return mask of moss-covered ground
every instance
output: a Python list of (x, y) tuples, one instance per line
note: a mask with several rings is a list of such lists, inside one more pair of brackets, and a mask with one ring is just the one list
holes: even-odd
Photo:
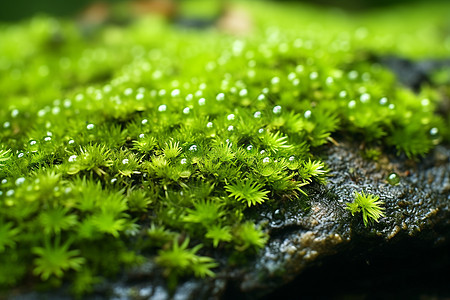
[(55, 288), (67, 281), (74, 296), (89, 293), (94, 285), (121, 273), (125, 269), (151, 260), (161, 267), (170, 289), (183, 277), (213, 277), (216, 270), (245, 261), (263, 247), (270, 237), (261, 223), (255, 225), (252, 216), (260, 206), (275, 207), (278, 201), (288, 201), (304, 210), (308, 209), (308, 185), (326, 183), (327, 167), (321, 160), (322, 148), (333, 147), (342, 137), (358, 143), (367, 159), (376, 159), (382, 151), (417, 160), (436, 145), (449, 142), (449, 116), (441, 104), (449, 95), (450, 73), (444, 69), (432, 74), (431, 83), (424, 83), (417, 93), (399, 84), (392, 72), (379, 62), (378, 58), (389, 55), (414, 59), (448, 59), (450, 53), (449, 4), (429, 5), (374, 12), (356, 16), (337, 11), (325, 11), (305, 6), (293, 6), (242, 2), (237, 7), (247, 9), (252, 25), (239, 35), (211, 27), (203, 30), (182, 27), (155, 16), (140, 18), (125, 26), (107, 24), (88, 28), (73, 21), (41, 16), (20, 23), (0, 25), (0, 286), (5, 291), (26, 285), (32, 288)]

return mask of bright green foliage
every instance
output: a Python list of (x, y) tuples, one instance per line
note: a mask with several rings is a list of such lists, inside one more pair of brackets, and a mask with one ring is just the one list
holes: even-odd
[(346, 209), (350, 211), (354, 215), (357, 213), (362, 212), (363, 220), (365, 226), (374, 221), (377, 223), (379, 218), (385, 216), (383, 212), (384, 211), (383, 202), (379, 200), (379, 196), (368, 194), (366, 195), (363, 190), (361, 193), (355, 192), (355, 197), (354, 202), (348, 203)]
[(13, 247), (16, 245), (16, 241), (17, 236), (20, 232), (18, 228), (14, 228), (14, 225), (11, 223), (7, 223), (3, 222), (0, 218), (0, 253), (4, 252), (7, 246), (8, 247)]
[(205, 237), (213, 240), (213, 246), (216, 247), (218, 246), (220, 241), (229, 242), (232, 240), (231, 229), (229, 226), (226, 226), (222, 227), (216, 224), (214, 224), (209, 227)]
[(263, 187), (255, 182), (252, 183), (250, 180), (242, 180), (244, 181), (239, 181), (234, 184), (227, 185), (225, 188), (230, 194), (230, 196), (241, 202), (245, 203), (249, 206), (260, 204), (269, 199), (267, 196), (268, 191), (261, 190)]
[(59, 244), (59, 237), (54, 240), (53, 246), (48, 238), (46, 239), (44, 247), (35, 247), (31, 250), (38, 256), (34, 261), (35, 267), (33, 273), (40, 276), (44, 280), (48, 279), (52, 274), (58, 277), (62, 277), (65, 271), (69, 269), (80, 270), (85, 261), (84, 257), (79, 257), (81, 251), (77, 250), (69, 250), (70, 244), (72, 244), (68, 241), (62, 245)]
[(0, 167), (1, 167), (5, 166), (1, 163), (4, 162), (10, 159), (9, 155), (10, 151), (11, 150), (0, 150)]
[(203, 246), (200, 244), (192, 248), (188, 248), (189, 240), (187, 237), (180, 246), (178, 239), (175, 239), (172, 244), (172, 248), (158, 251), (158, 255), (156, 259), (156, 262), (165, 268), (165, 272), (169, 279), (169, 287), (175, 288), (178, 277), (182, 275), (192, 274), (198, 277), (215, 276), (211, 269), (217, 267), (217, 265), (212, 258), (205, 256), (199, 256), (195, 254)]
[[(73, 283), (71, 290), (78, 295), (93, 290), (95, 284), (145, 260), (157, 261), (173, 287), (184, 276), (209, 276), (227, 265), (214, 262), (213, 257), (249, 257), (264, 246), (270, 237), (257, 215), (260, 210), (274, 210), (280, 201), (290, 200), (295, 207), (308, 207), (307, 196), (312, 185), (325, 184), (328, 169), (323, 161), (324, 149), (336, 146), (341, 138), (364, 144), (365, 148), (417, 159), (438, 144), (449, 140), (449, 120), (434, 113), (441, 97), (432, 86), (425, 86), (416, 94), (401, 86), (390, 71), (373, 59), (386, 53), (415, 58), (449, 56), (450, 39), (444, 30), (448, 9), (434, 9), (431, 5), (387, 14), (364, 15), (356, 20), (352, 16), (304, 7), (282, 8), (263, 1), (252, 1), (249, 11), (254, 22), (252, 35), (238, 37), (216, 30), (183, 30), (158, 18), (138, 18), (126, 26), (100, 26), (88, 35), (76, 22), (40, 16), (18, 24), (0, 26), (0, 288), (12, 289), (30, 278), (62, 284)], [(365, 225), (378, 219), (383, 213), (379, 199), (362, 193), (349, 207), (353, 214), (362, 212)], [(438, 79), (446, 94), (450, 94), (445, 73)], [(366, 151), (367, 157), (376, 157), (378, 153)]]

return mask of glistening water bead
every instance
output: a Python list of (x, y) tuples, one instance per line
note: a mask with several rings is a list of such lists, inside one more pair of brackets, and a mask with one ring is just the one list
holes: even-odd
[(396, 185), (399, 184), (400, 180), (400, 176), (396, 173), (391, 173), (387, 178), (387, 182), (392, 185)]

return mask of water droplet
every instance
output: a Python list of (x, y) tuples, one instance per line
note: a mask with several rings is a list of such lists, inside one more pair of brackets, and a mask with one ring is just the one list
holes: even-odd
[(19, 112), (19, 110), (18, 109), (14, 109), (13, 111), (12, 109), (11, 116), (12, 117), (14, 118), (18, 116)]
[(65, 194), (68, 194), (72, 192), (72, 188), (70, 187), (66, 187), (64, 191)]
[(164, 104), (163, 104), (159, 106), (158, 109), (159, 112), (165, 112), (167, 110), (167, 106)]
[(69, 162), (75, 162), (77, 158), (77, 155), (71, 155), (68, 159)]
[(395, 109), (395, 105), (393, 104), (389, 104), (388, 107), (389, 109), (394, 110)]
[(51, 137), (48, 136), (44, 138), (44, 141), (47, 142), (51, 141)]
[(254, 113), (254, 118), (260, 118), (261, 117), (261, 113), (262, 112), (258, 111)]
[(257, 98), (258, 101), (263, 101), (265, 99), (265, 95), (264, 94), (260, 94)]
[(9, 190), (6, 192), (6, 196), (9, 197), (13, 196), (15, 192), (14, 190)]
[(191, 101), (193, 99), (193, 95), (192, 94), (188, 94), (185, 98), (186, 101)]
[(159, 89), (158, 95), (161, 97), (166, 95), (166, 90), (165, 89), (161, 89), (160, 91)]
[(146, 125), (148, 122), (148, 120), (147, 119), (143, 119), (141, 122), (142, 125)]
[(343, 91), (340, 91), (339, 96), (341, 98), (345, 98), (347, 96), (347, 92), (345, 90), (341, 90)]
[(292, 73), (289, 73), (287, 77), (289, 81), (291, 81), (295, 79), (296, 78), (296, 74), (294, 72), (290, 72)]
[(234, 126), (233, 125), (229, 125), (231, 126), (228, 126), (227, 130), (229, 131), (233, 131), (234, 130)]
[(356, 101), (352, 100), (348, 102), (348, 108), (352, 109), (353, 108), (356, 106)]
[(263, 163), (269, 163), (270, 162), (270, 158), (269, 157), (265, 157), (263, 160)]
[(262, 91), (263, 94), (268, 94), (269, 92), (269, 88), (265, 87), (267, 88), (263, 88)]
[(20, 177), (16, 179), (15, 184), (18, 186), (24, 183), (25, 182), (25, 178), (24, 177)]
[(53, 115), (57, 115), (59, 114), (61, 110), (60, 107), (57, 106), (52, 108), (52, 113)]
[(140, 139), (144, 138), (145, 136), (144, 132), (143, 134), (142, 132), (139, 136)]
[(187, 163), (187, 159), (186, 158), (182, 158), (184, 159), (181, 159), (180, 163), (182, 164), (186, 164)]
[(240, 97), (244, 97), (248, 95), (248, 93), (247, 89), (242, 89), (241, 91), (240, 89), (239, 95)]
[(110, 182), (112, 183), (110, 184), (115, 184), (113, 183), (117, 182), (117, 178), (112, 178)]
[(265, 150), (261, 150), (260, 153), (261, 154), (263, 154), (267, 152)]
[(431, 128), (429, 132), (431, 136), (437, 136), (439, 132), (438, 128), (434, 127), (432, 128)]
[(273, 113), (275, 114), (277, 114), (281, 113), (282, 107), (278, 105), (279, 106), (275, 106), (273, 109)]
[(7, 183), (9, 181), (6, 179), (2, 179), (1, 184), (3, 184), (3, 185)]
[(31, 140), (30, 143), (31, 146), (33, 146), (37, 144), (37, 141), (35, 140)]
[(206, 103), (206, 99), (205, 98), (201, 98), (198, 100), (198, 104), (201, 106), (204, 106)]
[(261, 128), (258, 130), (258, 134), (259, 132), (260, 134), (264, 132), (264, 130), (265, 129)]
[(254, 148), (253, 147), (252, 145), (248, 145), (246, 149), (249, 151), (250, 151)]
[(389, 174), (389, 175), (387, 179), (388, 183), (392, 185), (397, 185), (400, 181), (400, 176), (396, 173), (393, 173)]
[(68, 141), (68, 144), (71, 145), (75, 143), (76, 142), (72, 139)]
[(296, 72), (298, 73), (302, 73), (304, 70), (304, 66), (302, 65), (297, 65), (295, 69)]
[(388, 99), (386, 97), (382, 97), (379, 101), (379, 104), (382, 105), (386, 105), (388, 103)]
[(289, 161), (294, 161), (295, 160), (295, 156), (290, 156), (289, 159)]
[(206, 126), (208, 128), (212, 128), (213, 127), (213, 123), (212, 122), (208, 122)]
[(193, 144), (195, 145), (191, 145), (189, 149), (189, 151), (197, 151), (198, 149), (197, 150), (197, 145)]
[(22, 152), (18, 154), (18, 158), (22, 158), (24, 155), (24, 153)]
[(227, 120), (231, 121), (235, 119), (235, 115), (234, 114), (230, 114), (227, 116)]
[(178, 97), (180, 94), (180, 90), (179, 89), (175, 89), (171, 92), (171, 96), (174, 97)]
[(129, 159), (126, 158), (122, 160), (122, 164), (124, 164), (124, 165), (129, 163)]
[(363, 103), (367, 103), (370, 99), (370, 94), (366, 93), (362, 94), (360, 97), (360, 101)]
[(273, 77), (271, 80), (271, 84), (274, 85), (276, 85), (280, 83), (280, 78), (278, 77)]
[(124, 95), (127, 96), (131, 95), (133, 93), (133, 89), (131, 88), (126, 88), (124, 91)]
[(82, 94), (78, 94), (75, 96), (75, 100), (78, 101), (78, 102), (83, 100), (84, 99), (84, 95)]
[(316, 71), (312, 72), (311, 72), (309, 76), (310, 79), (312, 80), (316, 80), (318, 77), (318, 72), (314, 72)]
[(5, 122), (4, 122), (3, 126), (5, 129), (9, 128), (11, 124), (9, 124), (11, 123), (7, 121)]
[(136, 96), (136, 100), (142, 100), (144, 98), (144, 94), (140, 93), (139, 92)]
[(357, 71), (355, 70), (353, 70), (348, 73), (348, 78), (352, 80), (355, 80), (358, 76), (359, 75)]
[(91, 123), (89, 124), (85, 127), (89, 130), (93, 130), (95, 127), (95, 125)]
[(223, 101), (225, 98), (225, 94), (223, 93), (219, 93), (218, 95), (217, 93), (216, 100), (219, 101)]
[(312, 113), (310, 110), (306, 110), (308, 111), (305, 111), (304, 116), (307, 120), (308, 119), (311, 117)]
[(197, 97), (201, 97), (203, 94), (204, 93), (200, 90), (199, 90), (195, 92), (195, 96)]
[(430, 100), (425, 98), (426, 99), (422, 99), (421, 101), (421, 105), (424, 106), (429, 106), (430, 104)]
[(183, 109), (183, 113), (185, 114), (189, 114), (190, 110), (190, 109), (191, 108), (187, 107)]

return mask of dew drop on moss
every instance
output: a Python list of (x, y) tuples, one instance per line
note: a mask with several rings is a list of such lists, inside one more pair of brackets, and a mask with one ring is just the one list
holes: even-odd
[(6, 129), (10, 127), (10, 122), (6, 121), (5, 123), (4, 121), (3, 127)]
[(254, 148), (253, 147), (252, 145), (248, 145), (246, 149), (249, 151), (250, 151)]
[(308, 111), (305, 111), (304, 116), (307, 120), (308, 119), (311, 117), (312, 112), (310, 110), (306, 110)]
[(399, 184), (400, 180), (400, 176), (396, 173), (393, 173), (389, 174), (389, 175), (387, 179), (388, 183), (392, 185), (396, 185)]
[(193, 144), (195, 145), (191, 145), (189, 149), (189, 151), (197, 151), (197, 145)]
[(213, 123), (212, 122), (208, 122), (206, 125), (207, 128), (212, 128), (213, 127)]
[(93, 130), (95, 127), (95, 125), (91, 123), (86, 126), (87, 130)]
[(123, 162), (121, 163), (125, 165), (129, 163), (129, 159), (124, 159), (121, 161)]
[(140, 140), (141, 139), (145, 137), (145, 134), (141, 133), (139, 136)]
[(159, 106), (158, 109), (159, 112), (165, 112), (167, 110), (167, 106), (164, 104), (163, 104)]
[(206, 99), (205, 98), (201, 98), (198, 100), (198, 104), (201, 106), (204, 106), (206, 103)]
[(231, 126), (228, 126), (227, 130), (229, 131), (233, 131), (234, 130), (234, 126), (233, 125), (229, 125)]
[(9, 190), (6, 192), (6, 196), (10, 197), (14, 195), (15, 191), (13, 190)]
[(262, 112), (258, 111), (254, 113), (254, 118), (260, 118), (261, 117), (261, 113)]
[(234, 114), (230, 114), (226, 117), (228, 118), (226, 119), (230, 121), (235, 119), (235, 115)]
[(190, 110), (190, 109), (191, 108), (187, 107), (183, 109), (183, 113), (185, 114), (189, 114)]
[(273, 109), (273, 113), (275, 114), (277, 114), (281, 113), (282, 107), (278, 105), (279, 106), (275, 106)]
[(15, 182), (16, 186), (18, 186), (24, 183), (25, 182), (25, 178), (24, 177), (20, 177), (18, 178), (17, 178)]
[(77, 156), (75, 155), (71, 155), (68, 160), (70, 162), (75, 162), (77, 158)]
[(187, 159), (186, 158), (182, 158), (184, 159), (181, 159), (180, 163), (182, 164), (186, 164), (187, 163)]
[(21, 151), (18, 155), (18, 158), (22, 158), (24, 155), (23, 151), (22, 153)]
[(141, 122), (142, 125), (146, 125), (148, 122), (148, 120), (147, 119), (143, 119)]
[(265, 157), (263, 160), (263, 163), (269, 163), (270, 162), (270, 158), (269, 157)]
[(219, 101), (223, 101), (225, 98), (225, 94), (223, 93), (219, 93), (218, 95), (217, 93), (216, 100)]

